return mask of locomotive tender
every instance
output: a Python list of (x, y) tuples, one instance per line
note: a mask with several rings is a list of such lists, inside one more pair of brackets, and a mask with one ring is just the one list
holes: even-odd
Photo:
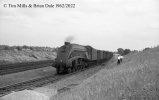
[(87, 67), (91, 65), (92, 64), (94, 64), (101, 63), (110, 59), (113, 55), (113, 53), (108, 51), (97, 50), (93, 48), (90, 46), (84, 46), (77, 44), (72, 44), (69, 42), (65, 42), (65, 44), (63, 46), (59, 47), (57, 52), (57, 56), (53, 65), (52, 66), (56, 68), (58, 74), (67, 73), (68, 73), (82, 69)]

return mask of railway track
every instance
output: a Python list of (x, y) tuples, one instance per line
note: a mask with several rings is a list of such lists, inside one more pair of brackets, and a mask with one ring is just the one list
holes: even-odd
[(36, 87), (39, 87), (45, 84), (47, 84), (51, 82), (53, 82), (61, 78), (59, 78), (59, 77), (55, 75), (56, 76), (51, 76), (53, 75), (45, 77), (44, 77), (31, 80), (15, 84), (3, 87), (0, 88), (0, 97), (5, 95), (13, 91), (18, 92), (16, 91), (20, 91), (26, 89), (32, 89)]
[(21, 63), (14, 64), (0, 65), (0, 75), (4, 75), (14, 73), (20, 72), (24, 71), (29, 70), (40, 68), (47, 67), (47, 66), (51, 66), (53, 62), (53, 60), (49, 60), (45, 61), (41, 61), (35, 62)]
[(43, 86), (48, 84), (53, 83), (65, 78), (70, 76), (81, 72), (82, 71), (90, 69), (95, 67), (97, 65), (93, 65), (93, 66), (88, 67), (90, 68), (85, 68), (75, 72), (68, 74), (63, 75), (59, 75), (55, 74), (54, 76), (52, 75), (48, 76), (35, 79), (27, 81), (20, 83), (15, 84), (3, 87), (0, 87), (0, 97), (1, 97), (12, 92), (13, 91), (20, 91), (25, 89), (29, 89), (29, 90), (33, 89), (37, 87)]

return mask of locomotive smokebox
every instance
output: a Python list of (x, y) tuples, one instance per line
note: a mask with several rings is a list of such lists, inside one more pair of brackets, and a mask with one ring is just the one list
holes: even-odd
[(70, 45), (70, 42), (66, 42), (63, 44), (67, 45)]

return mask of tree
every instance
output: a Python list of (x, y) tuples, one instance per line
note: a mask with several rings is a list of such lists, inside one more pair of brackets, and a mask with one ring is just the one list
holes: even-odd
[(22, 48), (25, 49), (29, 49), (29, 46), (23, 45)]
[(4, 46), (4, 50), (10, 50), (10, 47), (6, 45)]
[(142, 51), (145, 51), (151, 48), (147, 47)]
[(131, 50), (129, 49), (125, 49), (124, 51), (124, 55), (125, 55), (131, 52)]
[(16, 48), (19, 52), (20, 50), (21, 52), (22, 48), (21, 46), (17, 46)]
[(117, 49), (118, 53), (118, 54), (123, 55), (124, 53), (124, 49), (120, 48)]

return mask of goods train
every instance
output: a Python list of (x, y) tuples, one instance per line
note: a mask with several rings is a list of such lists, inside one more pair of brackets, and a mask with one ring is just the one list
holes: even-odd
[(93, 64), (98, 64), (108, 60), (113, 56), (113, 53), (108, 51), (104, 51), (95, 49), (93, 47), (89, 46), (85, 46), (77, 44), (73, 44), (69, 42), (65, 42), (65, 44), (63, 46), (59, 47), (57, 52), (57, 56), (55, 60), (55, 61), (52, 66), (56, 68), (57, 72), (57, 74), (68, 73), (72, 73), (70, 72), (76, 71), (81, 69), (86, 68)]

